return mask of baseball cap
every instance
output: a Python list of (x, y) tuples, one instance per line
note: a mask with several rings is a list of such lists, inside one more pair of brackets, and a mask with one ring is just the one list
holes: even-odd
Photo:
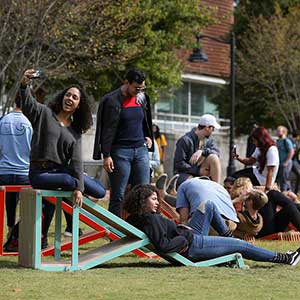
[(199, 125), (204, 126), (208, 126), (206, 127), (212, 126), (217, 129), (220, 129), (221, 127), (221, 125), (217, 123), (215, 116), (214, 116), (210, 114), (205, 114), (201, 116), (199, 121)]

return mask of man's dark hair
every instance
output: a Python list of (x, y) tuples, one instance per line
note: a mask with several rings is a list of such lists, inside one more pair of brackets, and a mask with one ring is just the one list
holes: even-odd
[(200, 130), (204, 129), (204, 128), (208, 126), (198, 124), (197, 128)]
[(300, 130), (295, 130), (294, 132), (293, 130), (292, 137), (295, 138), (300, 135)]
[(17, 108), (21, 108), (21, 97), (20, 93), (17, 93), (15, 97), (14, 102)]
[(134, 82), (138, 82), (136, 83), (141, 84), (144, 80), (145, 82), (146, 77), (145, 73), (143, 71), (135, 69), (134, 69), (127, 71), (125, 78), (131, 85)]

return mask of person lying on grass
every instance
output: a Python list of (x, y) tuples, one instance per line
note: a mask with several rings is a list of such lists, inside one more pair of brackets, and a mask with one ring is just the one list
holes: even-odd
[[(244, 258), (262, 262), (279, 263), (295, 266), (300, 260), (300, 248), (293, 252), (279, 253), (255, 246), (242, 240), (232, 238), (232, 233), (228, 228), (212, 201), (203, 202), (193, 214), (187, 225), (177, 224), (175, 222), (165, 218), (160, 215), (160, 203), (157, 189), (151, 185), (147, 184), (145, 185), (138, 185), (131, 190), (124, 202), (124, 208), (129, 214), (127, 221), (134, 226), (145, 232), (157, 250), (162, 253), (177, 252), (193, 261), (198, 261), (210, 259), (238, 252), (242, 254)], [(210, 225), (218, 232), (220, 236), (208, 236)]]

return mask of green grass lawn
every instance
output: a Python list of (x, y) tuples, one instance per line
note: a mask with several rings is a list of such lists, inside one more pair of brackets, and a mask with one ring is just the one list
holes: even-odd
[[(0, 257), (0, 300), (70, 299), (83, 300), (104, 299), (123, 300), (148, 299), (155, 300), (166, 299), (170, 300), (177, 299), (183, 300), (188, 299), (226, 299), (230, 300), (239, 299), (251, 300), (256, 299), (290, 299), (294, 300), (299, 299), (300, 289), (300, 265), (293, 268), (288, 266), (245, 261), (251, 268), (247, 270), (234, 269), (226, 267), (197, 268), (193, 267), (174, 267), (161, 259), (143, 259), (132, 254), (128, 254), (91, 270), (67, 273), (50, 272), (19, 268), (17, 257)], [(276, 242), (257, 242), (257, 245), (278, 251), (285, 251), (298, 248), (300, 243), (292, 242)], [(80, 253), (93, 248), (104, 242), (105, 238), (80, 246)], [(70, 252), (64, 252), (64, 257), (70, 258)], [(49, 242), (53, 241), (53, 234)], [(87, 230), (84, 224), (82, 229)]]
[[(81, 299), (122, 299), (126, 300), (141, 299), (227, 299), (298, 299), (300, 291), (300, 265), (294, 268), (287, 266), (246, 261), (250, 266), (250, 270), (242, 270), (223, 267), (198, 268), (188, 267), (173, 267), (161, 259), (142, 259), (130, 254), (114, 260), (100, 267), (85, 271), (79, 271), (71, 273), (63, 273), (49, 272), (20, 268), (16, 257), (0, 257), (0, 280), (1, 284), (0, 299)], [(271, 249), (285, 251), (298, 247), (297, 243), (279, 242), (266, 242), (258, 244)], [(84, 246), (81, 251), (94, 247), (98, 242), (93, 242), (88, 246)], [(69, 252), (65, 256), (69, 256)]]

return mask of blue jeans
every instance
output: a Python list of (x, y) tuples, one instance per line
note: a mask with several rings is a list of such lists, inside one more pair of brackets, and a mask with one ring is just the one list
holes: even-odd
[(292, 169), (293, 164), (292, 160), (290, 160), (287, 166), (280, 165), (279, 168), (277, 178), (280, 186), (280, 190), (283, 191), (287, 191), (291, 189), (289, 177)]
[(225, 233), (228, 229), (224, 221), (218, 211), (214, 203), (210, 201), (207, 201), (194, 212), (188, 225), (194, 230), (194, 239), (188, 251), (188, 257), (193, 261), (199, 261), (213, 258), (238, 252), (241, 253), (244, 258), (259, 261), (272, 262), (272, 261), (276, 254), (275, 252), (255, 246), (249, 243), (239, 239), (226, 237), (208, 236), (210, 225), (221, 235)]
[[(70, 175), (68, 169), (60, 165), (59, 167), (51, 169), (42, 169), (44, 170), (36, 169), (30, 170), (29, 174), (30, 182), (33, 188), (40, 189), (45, 189), (54, 190), (61, 189), (67, 191), (74, 191), (77, 186), (74, 177)], [(106, 191), (101, 182), (96, 179), (90, 177), (84, 174), (84, 194), (97, 198), (101, 198), (105, 196)], [(54, 205), (43, 199), (43, 212), (44, 216), (43, 220), (42, 233), (44, 237), (46, 237), (52, 220), (55, 209)], [(69, 214), (65, 213), (65, 216), (67, 224), (67, 228), (72, 228), (72, 218)]]
[[(16, 214), (16, 209), (18, 201), (18, 197), (19, 193), (15, 192), (8, 192), (10, 193), (6, 193), (5, 200), (7, 219), (7, 226), (12, 228), (15, 224)], [(5, 174), (4, 175), (0, 175), (0, 185), (29, 185), (29, 179), (27, 175)]]
[[(77, 186), (74, 177), (70, 175), (69, 170), (63, 167), (60, 167), (52, 169), (46, 169), (40, 170), (38, 169), (30, 170), (29, 174), (30, 182), (33, 188), (40, 189), (47, 189), (52, 190), (61, 189), (67, 191), (71, 191), (75, 190)], [(97, 198), (101, 198), (105, 196), (105, 189), (102, 185), (101, 182), (96, 179), (90, 177), (84, 174), (84, 194)]]
[(111, 195), (109, 205), (109, 211), (120, 217), (121, 214), (121, 204), (124, 198), (126, 187), (129, 181), (132, 186), (140, 184), (148, 184), (150, 181), (150, 174), (149, 155), (146, 146), (144, 146), (137, 148), (122, 148), (116, 149), (111, 152), (111, 157), (113, 161), (114, 165), (114, 171), (109, 174), (110, 183), (111, 187)]

